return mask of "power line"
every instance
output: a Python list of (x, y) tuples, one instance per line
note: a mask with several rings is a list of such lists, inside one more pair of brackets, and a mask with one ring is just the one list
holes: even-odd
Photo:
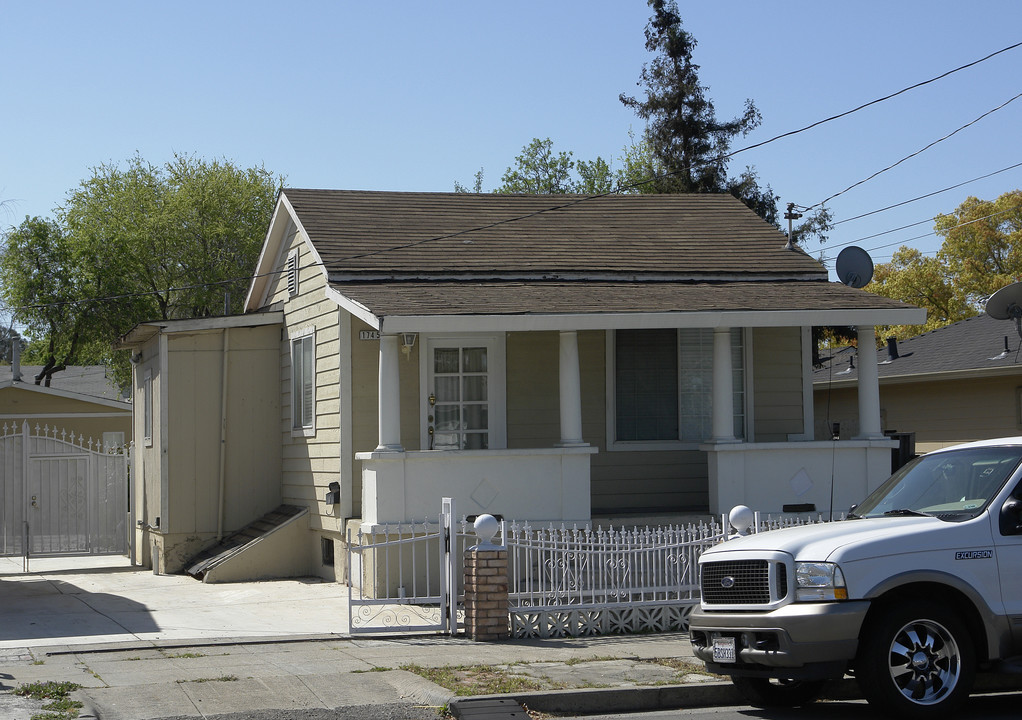
[[(717, 157), (711, 160), (694, 166), (698, 168), (720, 163), (744, 152), (764, 146), (784, 138), (799, 134), (824, 124), (847, 116), (910, 91), (937, 81), (986, 61), (996, 56), (1022, 46), (1022, 41), (1000, 49), (983, 57), (897, 91), (838, 114), (817, 121), (798, 129), (786, 132)], [(584, 196), (567, 203), (539, 210), (519, 216), (477, 227), (439, 236), (427, 238), (402, 245), (343, 258), (344, 261), (358, 259), (410, 248), (430, 242), (449, 239), (534, 217), (544, 213), (567, 208), (578, 204), (635, 189), (655, 181), (678, 174), (680, 170), (659, 175), (652, 178), (618, 187), (608, 192)]]
[(848, 218), (833, 223), (834, 226), (860, 219), (924, 199), (958, 188), (963, 186), (1022, 166), (1021, 162), (1002, 169), (961, 182), (914, 198)]
[(1000, 105), (984, 113), (978, 117), (948, 134), (928, 144), (924, 147), (863, 179), (815, 204), (804, 209), (809, 210), (823, 205), (837, 197), (859, 186), (896, 167), (911, 158), (915, 157), (939, 143), (951, 137), (1011, 103), (1022, 96), (1021, 92)]

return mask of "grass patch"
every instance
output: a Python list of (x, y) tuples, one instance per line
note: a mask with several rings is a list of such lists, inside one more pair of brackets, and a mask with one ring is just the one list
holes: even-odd
[(237, 676), (231, 675), (223, 675), (215, 678), (200, 678), (189, 680), (177, 680), (176, 683), (181, 684), (191, 682), (197, 683), (216, 682), (232, 682), (238, 680)]
[(78, 717), (78, 710), (84, 706), (81, 702), (69, 699), (69, 694), (82, 686), (72, 682), (62, 682), (48, 681), (27, 684), (20, 686), (13, 691), (14, 695), (25, 696), (38, 700), (46, 699), (52, 701), (42, 706), (42, 710), (47, 712), (34, 714), (31, 720), (72, 720)]
[(206, 656), (202, 653), (187, 652), (189, 653), (184, 653), (169, 655), (165, 656), (171, 659), (184, 658), (198, 658)]
[(356, 674), (360, 673), (381, 672), (386, 672), (392, 670), (388, 667), (379, 666), (375, 666), (368, 669), (359, 669), (350, 671), (351, 673)]
[(575, 657), (570, 658), (564, 662), (565, 665), (572, 666), (586, 663), (610, 661), (622, 659), (621, 658), (612, 656), (594, 656), (592, 657), (587, 657), (583, 658)]
[(484, 665), (425, 667), (417, 665), (402, 665), (400, 669), (414, 673), (461, 696), (488, 694), (504, 694), (545, 689), (545, 685), (531, 678), (511, 674), (505, 669)]
[(37, 700), (44, 699), (57, 699), (65, 697), (82, 686), (72, 682), (64, 682), (48, 681), (46, 682), (39, 682), (22, 685), (14, 690), (13, 694), (21, 696), (27, 696)]
[(677, 658), (652, 658), (641, 660), (645, 662), (657, 664), (673, 669), (680, 675), (697, 674), (718, 677), (725, 677), (709, 672), (701, 662), (693, 661)]

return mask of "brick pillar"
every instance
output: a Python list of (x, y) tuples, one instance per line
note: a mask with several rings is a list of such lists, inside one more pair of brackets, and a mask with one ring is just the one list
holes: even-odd
[(509, 639), (508, 582), (508, 554), (505, 548), (490, 546), (484, 550), (474, 546), (465, 551), (465, 633), (472, 639), (478, 641), (493, 641)]

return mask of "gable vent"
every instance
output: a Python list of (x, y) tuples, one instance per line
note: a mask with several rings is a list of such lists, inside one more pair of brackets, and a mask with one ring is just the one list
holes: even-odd
[(298, 294), (298, 254), (296, 250), (291, 252), (288, 256), (286, 264), (287, 284), (289, 298)]

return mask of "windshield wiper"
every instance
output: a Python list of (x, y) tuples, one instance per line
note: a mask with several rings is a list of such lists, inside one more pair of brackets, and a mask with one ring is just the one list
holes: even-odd
[(883, 512), (883, 516), (911, 516), (930, 517), (934, 517), (931, 513), (915, 510), (908, 508), (901, 508)]

